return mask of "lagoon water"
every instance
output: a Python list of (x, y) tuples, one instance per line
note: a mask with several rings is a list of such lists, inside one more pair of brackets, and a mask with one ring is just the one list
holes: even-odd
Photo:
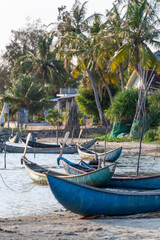
[[(49, 187), (44, 185), (34, 184), (28, 175), (23, 165), (21, 165), (20, 161), (22, 154), (11, 153), (7, 153), (6, 158), (6, 169), (4, 169), (4, 153), (0, 153), (0, 218), (5, 218), (23, 216), (47, 214), (52, 214), (54, 211), (64, 209), (57, 201), (54, 197)], [(136, 172), (138, 155), (130, 155), (122, 153), (122, 154), (117, 163), (116, 173), (135, 174)], [(57, 154), (35, 154), (35, 158), (33, 154), (26, 154), (27, 158), (32, 161), (38, 164), (61, 172), (65, 172), (63, 168), (57, 167), (57, 162), (56, 160), (59, 155)], [(160, 174), (160, 157), (152, 156), (141, 156), (140, 163), (140, 174), (146, 175), (151, 174)], [(78, 154), (70, 155), (72, 154), (63, 156), (74, 162), (79, 162), (80, 158)]]

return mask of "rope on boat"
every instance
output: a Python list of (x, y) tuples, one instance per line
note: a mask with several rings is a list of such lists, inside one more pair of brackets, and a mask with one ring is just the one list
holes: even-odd
[(16, 193), (22, 193), (31, 191), (36, 185), (34, 185), (28, 190), (20, 191), (16, 191), (7, 185), (1, 173), (0, 176), (5, 186), (12, 191)]

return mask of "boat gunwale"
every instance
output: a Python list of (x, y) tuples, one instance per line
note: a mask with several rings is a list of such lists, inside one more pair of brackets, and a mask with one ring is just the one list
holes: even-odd
[[(77, 174), (68, 175), (70, 174), (60, 173), (52, 170), (46, 169), (44, 168), (44, 173), (40, 173), (35, 170), (35, 171), (28, 166), (31, 165), (37, 165), (37, 167), (39, 167), (43, 169), (43, 167), (40, 166), (34, 163), (27, 159), (27, 161), (23, 160), (24, 162), (25, 167), (27, 167), (30, 171), (35, 172), (36, 172), (37, 175), (42, 176), (47, 175), (49, 172), (52, 177), (52, 172), (54, 177), (55, 175), (53, 174), (59, 175), (59, 177), (69, 178), (83, 176), (89, 175), (93, 173), (98, 172), (103, 169), (104, 171), (107, 167), (108, 169), (108, 166), (104, 167), (106, 168), (101, 168), (94, 171), (87, 172), (83, 172), (83, 174), (75, 175)], [(110, 164), (109, 167), (111, 167), (112, 167), (113, 164), (113, 170), (113, 172), (116, 166), (116, 164), (114, 163), (112, 164)], [(27, 162), (28, 160), (28, 164)]]
[[(91, 173), (95, 173), (96, 171), (96, 173), (100, 171), (105, 170), (108, 168), (110, 169), (110, 167), (113, 167), (115, 170), (116, 164), (117, 163), (112, 163), (114, 164), (111, 164), (103, 168), (95, 169), (93, 171), (85, 172), (83, 170), (83, 174), (75, 175), (73, 176), (81, 176), (86, 175), (84, 176), (91, 174)], [(71, 166), (69, 165), (71, 168), (72, 169), (74, 170), (75, 169), (74, 166)], [(63, 162), (67, 165), (68, 165), (65, 161)]]
[(141, 176), (127, 175), (128, 176), (123, 175), (119, 174), (121, 175), (117, 174), (114, 174), (116, 175), (113, 175), (112, 180), (130, 180), (128, 181), (133, 180), (142, 180), (140, 179), (144, 180), (142, 179), (147, 179), (159, 177), (160, 179), (160, 175), (156, 174), (158, 175), (143, 176), (145, 175)]
[(72, 181), (65, 178), (62, 178), (57, 176), (53, 176), (48, 173), (46, 173), (47, 177), (48, 180), (48, 176), (57, 178), (58, 179), (62, 181), (68, 182), (69, 183), (73, 185), (78, 185), (80, 187), (85, 189), (86, 188), (92, 191), (95, 191), (100, 192), (106, 194), (104, 193), (115, 195), (120, 195), (124, 196), (123, 195), (129, 196), (133, 195), (131, 196), (144, 196), (151, 195), (155, 196), (156, 195), (160, 195), (160, 189), (154, 190), (156, 189), (152, 190), (137, 190), (135, 189), (131, 191), (132, 190), (125, 189), (125, 190), (123, 189), (125, 192), (119, 192), (117, 191), (122, 191), (122, 190), (122, 189), (118, 189), (118, 190), (117, 189), (101, 188), (96, 187), (79, 183), (75, 182), (72, 182)]

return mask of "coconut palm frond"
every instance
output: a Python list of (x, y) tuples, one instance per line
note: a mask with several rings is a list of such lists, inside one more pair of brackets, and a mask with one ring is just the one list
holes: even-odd
[(130, 48), (131, 46), (127, 44), (126, 44), (122, 46), (115, 54), (110, 60), (109, 66), (110, 66), (112, 71), (115, 71), (116, 67), (120, 65), (119, 64), (125, 61), (128, 56), (129, 58), (129, 54)]

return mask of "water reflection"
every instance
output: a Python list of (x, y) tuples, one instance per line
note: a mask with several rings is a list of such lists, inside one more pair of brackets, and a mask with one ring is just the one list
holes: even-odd
[[(8, 153), (6, 157), (6, 167), (8, 168), (4, 169), (4, 153), (1, 153), (0, 156), (0, 212), (0, 218), (15, 217), (20, 216), (33, 215), (46, 214), (50, 214), (57, 209), (61, 209), (63, 208), (57, 201), (53, 196), (48, 186), (43, 186), (34, 184), (27, 174), (23, 165), (21, 165), (20, 160), (22, 154), (14, 154)], [(135, 174), (136, 172), (138, 155), (132, 155), (122, 154), (117, 163), (116, 173)], [(159, 158), (155, 158), (154, 156), (141, 156), (140, 165), (140, 174), (160, 174), (160, 163)], [(52, 154), (36, 154), (35, 159), (33, 154), (27, 154), (27, 158), (43, 166), (56, 169), (56, 171), (64, 172), (64, 169), (57, 167), (57, 160), (58, 154), (50, 155)], [(65, 155), (63, 156), (75, 162), (80, 160), (79, 155), (76, 154), (72, 155)]]

